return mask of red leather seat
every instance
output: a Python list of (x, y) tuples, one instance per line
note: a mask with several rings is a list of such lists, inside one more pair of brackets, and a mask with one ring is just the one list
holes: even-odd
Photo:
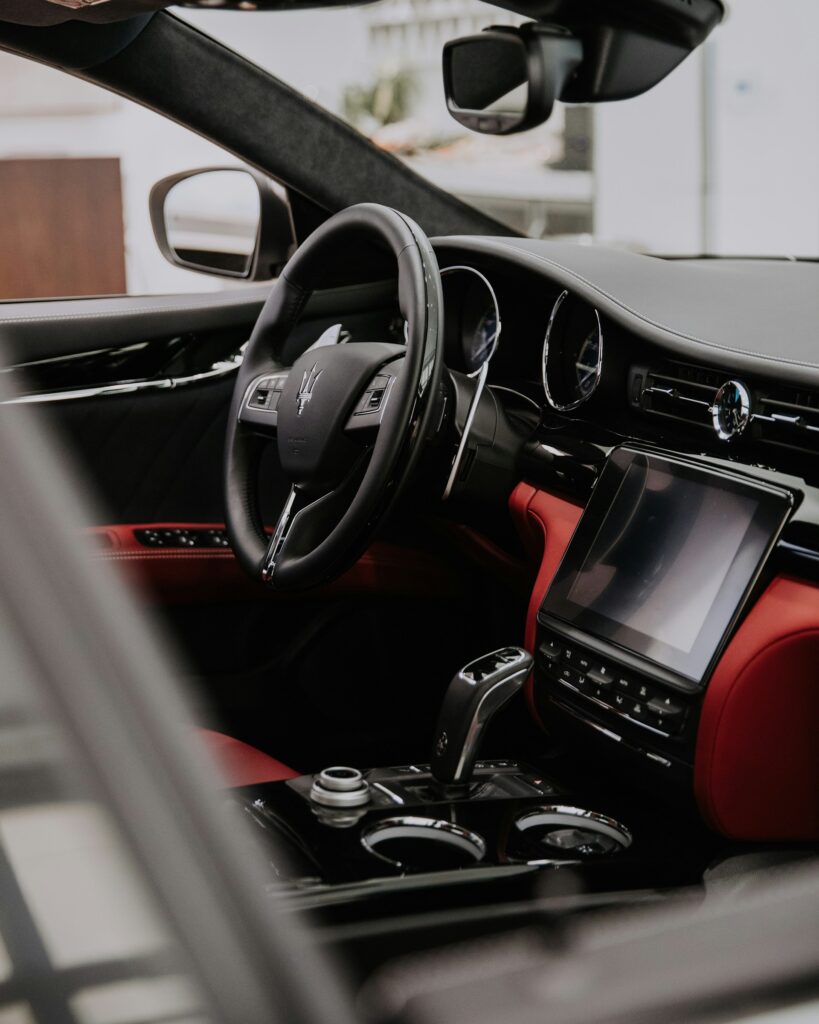
[(298, 773), (289, 768), (274, 758), (243, 742), (221, 733), (206, 729), (199, 729), (199, 734), (220, 769), (228, 787), (234, 787), (281, 781), (297, 777)]

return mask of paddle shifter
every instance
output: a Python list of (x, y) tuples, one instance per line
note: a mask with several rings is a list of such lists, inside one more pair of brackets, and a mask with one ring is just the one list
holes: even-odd
[(431, 759), (431, 772), (436, 781), (447, 787), (464, 787), (469, 784), (480, 741), (485, 727), (496, 712), (522, 687), (532, 668), (533, 660), (529, 653), (518, 647), (506, 647), (468, 663), (452, 680), (446, 693), (437, 724)]

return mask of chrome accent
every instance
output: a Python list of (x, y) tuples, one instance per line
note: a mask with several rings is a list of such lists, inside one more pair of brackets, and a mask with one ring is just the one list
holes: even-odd
[(660, 394), (678, 401), (704, 408), (711, 412), (713, 409), (713, 404), (705, 400), (692, 398), (683, 394), (676, 388), (661, 387), (653, 385), (642, 389), (641, 395)]
[(664, 767), (671, 767), (671, 762), (664, 758), (623, 739), (619, 735), (612, 733), (591, 720), (576, 709), (555, 697), (550, 696), (551, 701), (563, 712), (570, 715), (578, 721), (589, 727), (622, 743), (625, 748), (638, 755), (644, 756), (658, 763), (662, 763)]
[(400, 868), (406, 867), (403, 863), (378, 851), (377, 847), (379, 843), (394, 839), (426, 839), (455, 847), (470, 854), (476, 862), (484, 858), (486, 851), (486, 842), (479, 834), (443, 819), (435, 819), (418, 816), (403, 816), (393, 818), (383, 819), (367, 830), (361, 837), (361, 844), (367, 852), (384, 861)]
[(297, 416), (301, 416), (312, 398), (313, 392), (317, 381), (324, 371), (323, 369), (318, 369), (318, 365), (314, 363), (311, 369), (304, 372), (300, 388), (297, 397)]
[(624, 850), (632, 844), (632, 836), (629, 830), (618, 821), (600, 813), (567, 805), (545, 805), (522, 815), (516, 819), (515, 826), (519, 831), (524, 832), (531, 828), (552, 825), (585, 828), (591, 831), (597, 831), (620, 844)]
[(398, 805), (405, 805), (405, 800), (380, 782), (376, 782), (371, 785), (371, 789), (377, 789), (389, 798), (394, 803)]
[(488, 372), (488, 362), (481, 367), (475, 390), (469, 408), (463, 430), (442, 497), (444, 501), (449, 498), (456, 484), (465, 453), (468, 440), (481, 398), (485, 389)]
[(471, 266), (465, 265), (457, 265), (442, 269), (440, 273), (442, 278), (449, 274), (457, 272), (468, 272), (478, 277), (488, 289), (495, 308), (496, 328), (492, 347), (481, 367), (466, 376), (471, 379), (477, 377), (477, 384), (471, 400), (463, 430), (441, 500), (447, 500), (451, 495), (457, 481), (471, 430), (479, 404), (486, 386), (489, 364), (498, 348), (502, 327), (499, 306), (494, 288), (486, 276)]
[[(490, 699), (499, 689), (516, 691), (523, 684), (530, 673), (532, 665), (532, 658), (524, 649), (518, 649), (519, 652), (515, 658), (506, 658), (505, 665), (521, 665), (512, 675), (504, 676), (486, 690), (475, 709), (459, 758), (453, 781), (458, 784), (463, 778), (466, 764), (472, 760), (474, 751), (486, 722), (503, 703), (507, 698), (503, 698), (500, 705)], [(462, 671), (463, 678), (468, 678), (467, 671)], [(500, 653), (504, 648), (487, 656)]]
[(557, 403), (551, 394), (548, 382), (547, 366), (550, 338), (556, 316), (562, 303), (571, 294), (565, 289), (558, 297), (552, 309), (548, 323), (542, 351), (542, 379), (545, 395), (548, 403), (555, 411), (562, 412), (572, 411), (591, 398), (598, 386), (601, 378), (603, 361), (604, 341), (599, 312), (596, 308), (592, 307), (597, 322), (599, 345), (598, 360), (592, 389), (588, 394), (573, 402), (564, 404)]
[[(728, 380), (717, 391), (710, 410), (713, 429), (720, 440), (729, 441), (743, 434), (751, 419), (751, 399), (747, 387), (739, 380)], [(793, 421), (793, 417), (785, 417), (785, 421)], [(774, 414), (775, 419), (779, 414)]]
[(670, 734), (658, 729), (654, 726), (648, 724), (644, 721), (636, 719), (612, 706), (587, 693), (580, 690), (572, 684), (564, 680), (549, 676), (552, 681), (556, 682), (587, 700), (624, 720), (637, 725), (666, 739), (670, 738)]
[(333, 766), (321, 771), (316, 778), (318, 783), (325, 789), (341, 792), (355, 791), (361, 788), (364, 783), (363, 774), (357, 769), (344, 766)]
[(291, 489), (283, 509), (280, 515), (274, 532), (269, 543), (261, 568), (261, 577), (263, 582), (267, 583), (271, 581), (274, 575), (278, 557), (291, 522), (292, 510), (297, 494), (295, 487), (291, 487)]
[(0, 404), (6, 405), (50, 403), (104, 397), (110, 397), (151, 391), (170, 390), (209, 381), (225, 378), (236, 372), (243, 362), (243, 354), (239, 353), (229, 359), (214, 363), (209, 370), (181, 377), (119, 382), (104, 385), (53, 392), (37, 393), (4, 400)]
[(339, 766), (335, 766), (324, 770), (314, 777), (310, 792), (310, 801), (325, 807), (344, 809), (360, 807), (370, 802), (369, 787), (361, 772), (356, 769)]

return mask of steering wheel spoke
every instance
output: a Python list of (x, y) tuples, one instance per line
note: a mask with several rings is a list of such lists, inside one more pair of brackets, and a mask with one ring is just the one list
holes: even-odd
[(295, 561), (315, 548), (335, 529), (354, 498), (369, 460), (369, 454), (365, 452), (338, 486), (320, 495), (310, 495), (293, 485), (270, 538), (261, 567), (261, 581), (275, 585), (277, 569), (284, 563)]
[(280, 369), (256, 376), (247, 388), (238, 415), (239, 422), (259, 433), (275, 436), (278, 428), (278, 406), (289, 375), (289, 369)]

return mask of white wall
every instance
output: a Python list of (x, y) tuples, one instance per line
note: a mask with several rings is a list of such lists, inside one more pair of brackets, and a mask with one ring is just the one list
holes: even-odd
[(711, 128), (713, 199), (711, 241), (713, 250), (724, 253), (785, 253), (809, 256), (819, 256), (819, 4), (814, 0), (736, 0), (726, 29), (714, 38), (713, 124)]
[(594, 117), (595, 235), (603, 243), (626, 244), (642, 250), (676, 253), (699, 252), (701, 245), (701, 166), (700, 93), (701, 55), (695, 53), (653, 90), (638, 98), (597, 106)]
[(654, 252), (679, 253), (707, 251), (736, 255), (781, 254), (816, 256), (819, 250), (819, 4), (816, 0), (735, 0), (728, 21), (716, 30), (702, 52), (694, 55), (649, 94), (633, 100), (599, 106), (595, 112), (596, 232), (600, 240), (631, 244)]

